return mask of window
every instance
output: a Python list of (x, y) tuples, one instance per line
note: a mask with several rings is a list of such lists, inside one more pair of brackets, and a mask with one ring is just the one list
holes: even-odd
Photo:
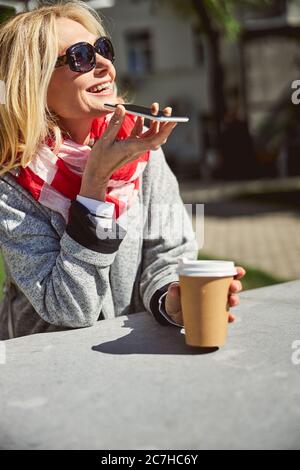
[(141, 31), (139, 32), (135, 32), (127, 33), (126, 37), (128, 65), (128, 70), (129, 74), (142, 75), (146, 74), (151, 73), (153, 69), (152, 58), (151, 37), (149, 32), (145, 31)]

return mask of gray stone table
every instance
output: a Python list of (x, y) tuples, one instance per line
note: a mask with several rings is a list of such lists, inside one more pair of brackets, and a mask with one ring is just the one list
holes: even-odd
[(183, 333), (174, 327), (161, 327), (147, 312), (100, 322), (93, 328), (38, 335), (6, 341), (6, 364), (0, 365), (0, 448), (23, 449), (150, 449), (278, 448), (300, 448), (300, 364), (300, 354), (293, 347), (300, 338), (300, 281), (246, 292), (241, 295), (241, 304), (236, 310), (237, 322), (229, 327), (228, 343), (224, 348), (210, 352), (185, 346)]

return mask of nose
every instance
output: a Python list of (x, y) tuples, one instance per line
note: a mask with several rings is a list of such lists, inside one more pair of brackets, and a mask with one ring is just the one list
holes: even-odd
[(112, 62), (108, 59), (107, 59), (100, 54), (96, 52), (96, 56), (95, 54), (96, 60), (96, 64), (95, 69), (101, 69), (105, 68), (108, 69), (112, 67), (114, 67), (113, 66)]

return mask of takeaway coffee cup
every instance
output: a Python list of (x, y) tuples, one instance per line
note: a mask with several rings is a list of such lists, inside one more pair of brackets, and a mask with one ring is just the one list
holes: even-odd
[(178, 261), (178, 271), (181, 295), (181, 299), (185, 332), (185, 340), (188, 345), (202, 347), (218, 347), (224, 345), (227, 337), (228, 319), (229, 312), (228, 299), (229, 287), (234, 277), (237, 273), (233, 262), (227, 261), (193, 261), (183, 258)]

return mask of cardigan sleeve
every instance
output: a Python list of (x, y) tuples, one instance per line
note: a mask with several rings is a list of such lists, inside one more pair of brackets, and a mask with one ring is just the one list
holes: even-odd
[[(15, 282), (28, 299), (36, 311), (43, 320), (54, 325), (73, 328), (90, 326), (97, 321), (101, 312), (103, 301), (109, 286), (109, 269), (115, 258), (123, 238), (122, 234), (118, 237), (99, 237), (100, 232), (104, 230), (98, 223), (97, 217), (92, 216), (87, 208), (82, 205), (77, 201), (72, 202), (70, 220), (61, 238), (57, 234), (43, 213), (36, 210), (34, 205), (12, 187), (6, 185), (5, 190), (0, 192), (0, 241), (2, 252), (11, 275)], [(114, 231), (122, 230), (115, 224)]]

